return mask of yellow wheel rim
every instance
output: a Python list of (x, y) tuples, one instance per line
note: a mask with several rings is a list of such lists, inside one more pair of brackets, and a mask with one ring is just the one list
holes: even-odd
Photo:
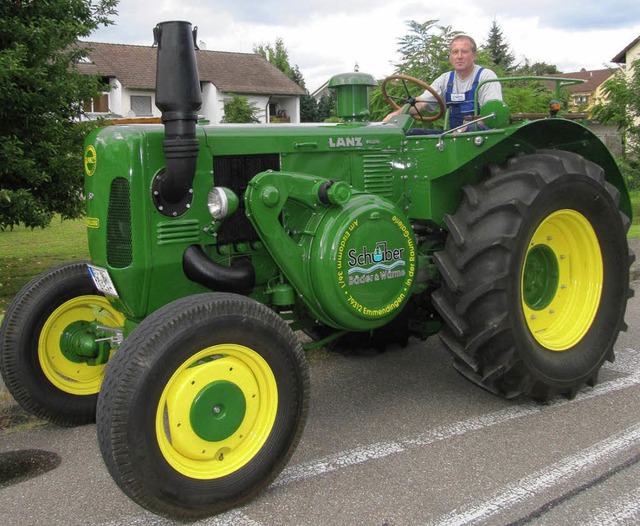
[(603, 273), (602, 252), (596, 235), (588, 219), (575, 210), (563, 209), (555, 212), (544, 219), (531, 238), (522, 275), (521, 288), (522, 309), (530, 332), (543, 347), (555, 351), (564, 351), (576, 345), (584, 336), (591, 326), (596, 315), (602, 293)]
[(271, 432), (275, 421), (278, 402), (277, 384), (271, 368), (261, 356), (250, 348), (234, 344), (223, 344), (207, 348), (193, 356), (174, 373), (163, 390), (156, 414), (156, 435), (161, 452), (168, 463), (181, 474), (196, 479), (215, 479), (234, 473), (253, 459), (265, 443)]
[(98, 393), (104, 376), (104, 370), (107, 364), (95, 365), (89, 365), (85, 363), (78, 363), (68, 359), (63, 353), (61, 347), (61, 339), (65, 331), (70, 325), (79, 321), (96, 322), (100, 325), (114, 327), (122, 327), (124, 323), (124, 316), (110, 305), (105, 297), (94, 295), (88, 295), (77, 297), (62, 304), (47, 319), (40, 334), (38, 345), (38, 357), (41, 368), (48, 380), (59, 389), (69, 394), (81, 396), (92, 395)]

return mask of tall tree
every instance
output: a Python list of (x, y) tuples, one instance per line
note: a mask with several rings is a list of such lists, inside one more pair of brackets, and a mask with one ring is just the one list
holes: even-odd
[(486, 43), (480, 49), (486, 52), (491, 61), (490, 65), (502, 72), (508, 72), (514, 69), (514, 55), (510, 50), (509, 44), (504, 37), (501, 29), (495, 19), (494, 19), (490, 28)]
[(274, 47), (270, 43), (264, 44), (254, 45), (253, 52), (262, 56), (286, 75), (286, 76), (295, 81), (293, 70), (289, 62), (288, 50), (286, 48), (282, 39), (277, 37)]
[(627, 64), (628, 73), (621, 69), (616, 70), (610, 78), (603, 85), (603, 95), (591, 110), (594, 118), (605, 124), (613, 124), (620, 130), (623, 144), (623, 152), (622, 162), (628, 184), (631, 189), (640, 189), (640, 59), (636, 59), (631, 65)]
[(79, 38), (87, 37), (99, 26), (112, 24), (110, 17), (116, 13), (117, 0), (3, 0), (0, 7), (0, 229), (10, 228), (20, 223), (32, 228), (47, 226), (56, 212), (64, 218), (75, 218), (82, 215), (84, 207), (81, 191), (83, 179), (82, 150), (86, 126), (78, 123), (81, 102), (100, 96), (104, 89), (99, 77), (80, 74), (73, 66), (87, 52), (76, 45)]
[(437, 25), (438, 20), (431, 20), (421, 23), (412, 20), (406, 22), (410, 29), (409, 33), (399, 39), (398, 51), (401, 57), (401, 61), (394, 65), (396, 73), (409, 75), (427, 81), (432, 80), (441, 74), (450, 69), (449, 52), (451, 40), (461, 32), (452, 30), (450, 26), (443, 26)]
[(318, 118), (318, 108), (315, 99), (311, 96), (306, 88), (304, 78), (297, 64), (293, 66), (290, 65), (288, 52), (282, 39), (278, 38), (273, 46), (270, 44), (264, 44), (254, 45), (253, 49), (254, 53), (261, 55), (286, 75), (305, 91), (305, 94), (300, 97), (300, 122), (316, 122)]

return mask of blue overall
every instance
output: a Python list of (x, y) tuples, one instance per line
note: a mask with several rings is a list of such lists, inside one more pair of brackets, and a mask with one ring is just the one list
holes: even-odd
[(451, 71), (448, 81), (447, 88), (445, 95), (445, 100), (446, 106), (450, 109), (449, 116), (449, 127), (454, 128), (462, 125), (463, 123), (464, 116), (469, 115), (473, 115), (474, 111), (474, 94), (479, 82), (480, 75), (484, 68), (482, 66), (478, 71), (472, 85), (471, 89), (464, 93), (464, 100), (460, 101), (452, 101), (452, 95), (455, 71)]

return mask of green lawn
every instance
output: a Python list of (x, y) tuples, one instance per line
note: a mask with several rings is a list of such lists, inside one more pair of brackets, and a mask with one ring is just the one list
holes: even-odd
[(3, 314), (13, 297), (31, 278), (52, 267), (62, 263), (88, 259), (89, 255), (86, 237), (86, 230), (84, 220), (64, 221), (55, 218), (49, 228), (32, 230), (21, 226), (12, 230), (0, 231), (0, 316)]
[(640, 238), (640, 191), (636, 191), (631, 193), (631, 201), (633, 209), (633, 222), (628, 235), (629, 238)]

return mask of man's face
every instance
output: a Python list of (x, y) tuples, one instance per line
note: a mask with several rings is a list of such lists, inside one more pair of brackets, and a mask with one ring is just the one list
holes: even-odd
[(459, 39), (452, 43), (450, 51), (450, 62), (455, 70), (460, 73), (469, 73), (473, 67), (476, 57), (476, 53), (473, 52), (471, 42), (465, 39)]

